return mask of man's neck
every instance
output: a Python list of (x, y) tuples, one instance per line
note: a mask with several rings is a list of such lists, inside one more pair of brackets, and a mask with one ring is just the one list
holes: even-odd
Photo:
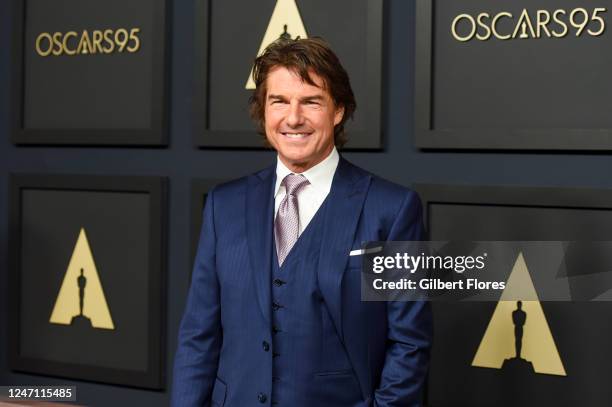
[(330, 157), (336, 146), (332, 146), (327, 154), (315, 161), (304, 162), (300, 163), (294, 162), (288, 162), (282, 157), (278, 154), (278, 158), (282, 163), (286, 167), (293, 173), (299, 174), (305, 172), (326, 160)]

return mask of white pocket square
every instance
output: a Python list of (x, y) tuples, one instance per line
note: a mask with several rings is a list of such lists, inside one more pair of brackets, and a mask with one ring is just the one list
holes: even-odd
[(349, 256), (356, 256), (366, 254), (374, 253), (382, 251), (382, 246), (378, 246), (378, 247), (369, 248), (365, 249), (358, 249), (350, 251)]

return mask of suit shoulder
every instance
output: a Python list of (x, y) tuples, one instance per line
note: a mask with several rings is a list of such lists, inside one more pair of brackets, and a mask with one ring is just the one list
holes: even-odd
[(385, 208), (383, 212), (395, 216), (403, 209), (415, 214), (419, 214), (423, 211), (421, 201), (417, 193), (413, 190), (407, 187), (395, 183), (377, 176), (372, 176), (372, 180), (370, 186), (368, 196), (373, 205)]
[(226, 199), (235, 200), (236, 196), (246, 193), (246, 188), (250, 181), (263, 179), (270, 175), (270, 172), (274, 167), (268, 167), (255, 173), (221, 183), (215, 186), (211, 189), (210, 193), (214, 192), (215, 200), (219, 200), (223, 201)]
[(402, 206), (418, 212), (421, 210), (421, 202), (416, 192), (409, 188), (390, 181), (383, 178), (353, 164), (345, 160), (343, 164), (348, 172), (352, 175), (353, 179), (368, 177), (370, 180), (364, 208), (366, 212), (378, 213), (385, 214), (385, 216), (395, 216)]
[(419, 200), (418, 195), (414, 190), (396, 183), (390, 181), (368, 171), (346, 160), (344, 160), (350, 171), (358, 177), (370, 177), (371, 181), (368, 193), (377, 196), (381, 196), (388, 199), (390, 198), (395, 200), (398, 199), (402, 201), (408, 197), (410, 198)]
[(372, 175), (372, 179), (370, 188), (371, 192), (385, 195), (393, 197), (399, 199), (404, 199), (408, 196), (419, 199), (417, 193), (412, 189), (390, 181), (376, 175)]
[(216, 185), (210, 192), (214, 192), (215, 196), (216, 197), (220, 198), (227, 195), (231, 196), (244, 189), (247, 183), (247, 177), (242, 177), (237, 179), (226, 181)]
[(369, 190), (369, 194), (384, 197), (388, 199), (390, 198), (395, 200), (398, 199), (401, 201), (407, 198), (407, 197), (418, 200), (418, 194), (412, 189), (393, 182), (381, 177), (366, 170), (351, 163), (347, 163), (352, 167), (353, 171), (361, 176), (369, 176), (371, 179)]

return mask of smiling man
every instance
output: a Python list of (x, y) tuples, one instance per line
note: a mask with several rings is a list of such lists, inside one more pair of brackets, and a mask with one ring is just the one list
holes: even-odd
[(312, 71), (308, 71), (308, 78), (312, 83), (305, 82), (296, 72), (283, 66), (275, 66), (268, 73), (266, 83), (266, 93), (263, 97), (265, 116), (264, 123), (267, 140), (279, 154), (279, 160), (293, 172), (301, 173), (317, 165), (331, 154), (334, 149), (334, 127), (342, 121), (345, 110), (343, 106), (337, 106), (330, 94), (326, 90), (326, 85), (321, 77)]
[(250, 101), (251, 114), (268, 143), (278, 152), (276, 164), (253, 175), (216, 187), (208, 196), (189, 297), (179, 334), (179, 342), (175, 360), (172, 399), (172, 406), (315, 406), (320, 407), (421, 406), (432, 334), (430, 307), (422, 302), (360, 302), (361, 258), (358, 254), (363, 241), (418, 240), (422, 238), (421, 206), (414, 192), (374, 176), (341, 158), (336, 148), (346, 142), (345, 123), (354, 113), (356, 105), (347, 73), (327, 44), (320, 39), (281, 40), (269, 46), (255, 62), (254, 79), (257, 87)]

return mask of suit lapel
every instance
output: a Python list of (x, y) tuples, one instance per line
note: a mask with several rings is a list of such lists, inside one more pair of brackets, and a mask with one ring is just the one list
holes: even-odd
[(317, 269), (319, 285), (339, 335), (343, 339), (341, 312), (341, 283), (352, 246), (357, 226), (370, 182), (370, 175), (358, 172), (354, 166), (341, 158), (332, 185), (328, 200), (328, 207), (325, 215), (319, 265)]
[[(361, 172), (341, 157), (331, 188), (325, 213), (319, 263), (317, 270), (318, 281), (338, 333), (342, 338), (341, 303), (341, 284), (361, 212), (370, 182), (370, 175)], [(274, 205), (273, 189), (275, 178), (275, 166), (272, 166), (248, 178), (246, 202), (247, 236), (250, 258), (260, 309), (267, 323), (271, 322), (271, 269), (273, 233)]]
[(248, 178), (246, 202), (247, 236), (250, 258), (259, 306), (266, 321), (270, 324), (271, 296), (271, 268), (274, 208), (273, 186), (275, 179), (275, 166), (272, 166)]

